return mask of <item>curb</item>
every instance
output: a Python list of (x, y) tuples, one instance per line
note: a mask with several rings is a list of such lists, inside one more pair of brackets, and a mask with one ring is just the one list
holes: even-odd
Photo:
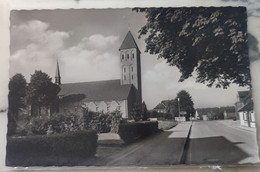
[(189, 139), (192, 127), (192, 124), (194, 123), (191, 123), (188, 133), (188, 134), (185, 141), (183, 148), (181, 152), (181, 155), (179, 160), (179, 164), (186, 164), (187, 150), (189, 143), (190, 139)]

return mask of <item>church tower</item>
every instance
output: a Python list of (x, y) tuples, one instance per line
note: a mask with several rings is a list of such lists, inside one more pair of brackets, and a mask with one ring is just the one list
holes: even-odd
[(61, 79), (59, 67), (58, 61), (57, 59), (57, 64), (55, 78), (55, 84), (60, 85), (61, 83)]
[(142, 94), (141, 75), (141, 66), (140, 55), (141, 53), (137, 45), (131, 32), (129, 31), (126, 36), (121, 45), (119, 49), (120, 53), (121, 73), (121, 85), (129, 84), (133, 84), (136, 88), (138, 91), (140, 104), (142, 101)]

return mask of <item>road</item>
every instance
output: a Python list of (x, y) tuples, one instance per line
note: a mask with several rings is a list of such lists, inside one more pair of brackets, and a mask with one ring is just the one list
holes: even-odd
[(188, 148), (186, 158), (186, 164), (239, 164), (256, 163), (260, 161), (257, 154), (257, 150), (256, 133), (251, 131), (247, 131), (239, 128), (232, 125), (232, 121), (198, 121), (193, 123), (188, 144)]
[(188, 123), (183, 123), (178, 125), (172, 129), (161, 132), (159, 132), (154, 135), (125, 147), (120, 150), (115, 152), (108, 156), (106, 155), (102, 157), (103, 153), (101, 151), (105, 151), (104, 147), (102, 150), (99, 149), (96, 157), (93, 161), (88, 163), (88, 165), (92, 165), (119, 166), (142, 166), (165, 165), (172, 165), (179, 164), (181, 160), (182, 154), (183, 156), (184, 147), (191, 124), (191, 122), (186, 122)]

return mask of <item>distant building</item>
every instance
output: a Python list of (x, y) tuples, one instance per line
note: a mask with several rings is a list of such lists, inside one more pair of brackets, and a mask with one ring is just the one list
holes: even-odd
[[(91, 111), (98, 112), (111, 112), (117, 110), (121, 112), (123, 118), (128, 118), (130, 112), (136, 104), (141, 105), (142, 100), (141, 79), (141, 68), (140, 55), (141, 53), (130, 31), (129, 31), (126, 36), (121, 45), (119, 49), (120, 53), (121, 78), (117, 80), (97, 81), (92, 82), (70, 83), (61, 83), (61, 78), (58, 64), (55, 78), (55, 82), (59, 85), (61, 89), (58, 94), (60, 102), (58, 109), (59, 112), (72, 113), (79, 110), (81, 106)], [(78, 97), (76, 96), (83, 98), (80, 100), (75, 100), (74, 102), (70, 102), (62, 101), (69, 97)], [(83, 97), (79, 96), (83, 94)]]
[(255, 113), (253, 109), (254, 104), (252, 98), (252, 90), (248, 91), (238, 91), (238, 100), (235, 105), (236, 105), (236, 109), (237, 115), (238, 115), (240, 120), (240, 124), (244, 126), (251, 127), (255, 128)]
[(165, 100), (161, 101), (157, 106), (156, 104), (156, 107), (152, 110), (155, 111), (159, 113), (168, 113), (173, 115), (174, 113), (175, 108), (174, 105), (173, 101), (175, 100)]
[(167, 113), (167, 106), (162, 102), (158, 104), (153, 110), (159, 113)]

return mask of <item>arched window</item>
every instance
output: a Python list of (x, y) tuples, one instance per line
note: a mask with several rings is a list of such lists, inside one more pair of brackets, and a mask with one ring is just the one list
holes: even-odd
[(134, 53), (132, 53), (132, 59), (134, 59), (135, 55), (134, 57)]
[(126, 72), (126, 68), (124, 66), (124, 72)]
[(122, 60), (124, 60), (124, 55), (122, 53)]
[(127, 54), (127, 59), (129, 59), (129, 54)]
[(132, 81), (134, 77), (133, 76), (132, 74)]
[(133, 67), (132, 65), (131, 70), (133, 73)]
[(124, 80), (126, 80), (126, 76), (124, 74)]

